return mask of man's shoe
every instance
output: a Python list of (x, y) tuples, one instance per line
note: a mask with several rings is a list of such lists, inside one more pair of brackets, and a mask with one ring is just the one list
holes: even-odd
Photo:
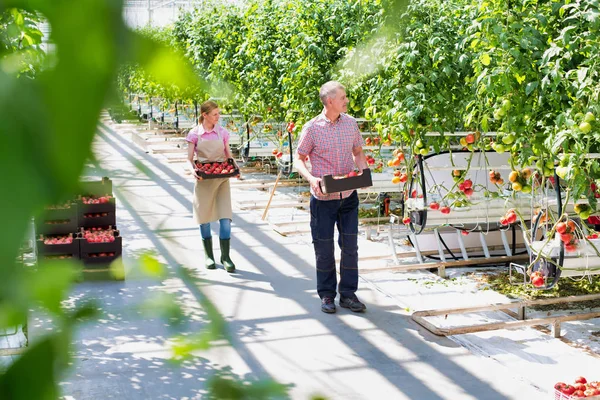
[(326, 313), (334, 313), (336, 312), (336, 308), (334, 300), (334, 298), (330, 297), (323, 297), (322, 299), (321, 310)]
[(344, 308), (347, 308), (354, 312), (363, 312), (366, 310), (366, 306), (358, 300), (357, 296), (353, 295), (352, 297), (340, 297), (340, 306)]

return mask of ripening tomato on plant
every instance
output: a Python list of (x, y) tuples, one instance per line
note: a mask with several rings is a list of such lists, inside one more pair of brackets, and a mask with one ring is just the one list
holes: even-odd
[(440, 204), (436, 202), (432, 202), (431, 204), (430, 202), (430, 208), (433, 210), (439, 210), (440, 208)]
[(556, 224), (556, 228), (555, 228), (557, 233), (561, 234), (561, 235), (566, 233), (567, 229), (567, 227), (566, 223), (562, 222), (558, 222), (560, 223)]
[(531, 280), (532, 285), (535, 287), (540, 287), (544, 286), (544, 278), (539, 276), (537, 276), (532, 279)]
[(565, 250), (568, 252), (573, 252), (577, 251), (578, 245), (575, 243), (569, 243), (565, 244)]

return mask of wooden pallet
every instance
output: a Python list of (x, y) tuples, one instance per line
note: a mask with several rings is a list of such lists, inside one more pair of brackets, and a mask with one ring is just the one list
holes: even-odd
[[(481, 306), (418, 311), (412, 314), (412, 319), (432, 333), (439, 336), (447, 336), (470, 333), (482, 332), (503, 329), (515, 329), (527, 326), (547, 325), (551, 325), (552, 329), (552, 335), (557, 338), (560, 337), (560, 327), (562, 322), (586, 320), (600, 317), (600, 312), (595, 312), (557, 316), (550, 316), (542, 318), (525, 319), (525, 311), (526, 307), (541, 305), (558, 304), (571, 304), (573, 303), (600, 299), (600, 294), (592, 294), (594, 295), (572, 296), (562, 298), (535, 300), (528, 300), (516, 302), (495, 304)], [(425, 318), (437, 316), (446, 316), (456, 314), (466, 314), (479, 312), (484, 311), (504, 311), (518, 320), (512, 321), (506, 321), (475, 325), (469, 325), (456, 327), (444, 328), (438, 326), (430, 322)], [(516, 312), (509, 311), (516, 308)]]

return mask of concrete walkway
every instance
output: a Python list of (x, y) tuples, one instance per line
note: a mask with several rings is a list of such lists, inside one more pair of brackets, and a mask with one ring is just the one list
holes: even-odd
[[(550, 399), (547, 387), (540, 390), (510, 368), (492, 359), (476, 355), (447, 338), (436, 337), (413, 322), (408, 311), (399, 306), (396, 300), (379, 290), (373, 279), (361, 280), (358, 296), (369, 306), (366, 314), (355, 314), (342, 308), (334, 315), (322, 314), (316, 290), (313, 250), (306, 237), (282, 237), (261, 221), (258, 211), (234, 211), (232, 250), (238, 269), (237, 274), (228, 274), (221, 268), (211, 271), (201, 268), (202, 254), (199, 232), (191, 217), (192, 179), (180, 170), (132, 146), (129, 136), (104, 119), (100, 125), (95, 147), (97, 163), (88, 170), (91, 176), (109, 176), (113, 181), (117, 204), (117, 222), (124, 240), (124, 263), (131, 270), (140, 254), (152, 250), (168, 268), (168, 278), (160, 281), (129, 276), (125, 281), (87, 282), (77, 285), (71, 297), (71, 305), (96, 298), (104, 314), (96, 321), (83, 326), (76, 337), (73, 367), (61, 383), (65, 399), (208, 399), (206, 381), (217, 370), (248, 382), (269, 378), (290, 386), (290, 399), (308, 399), (318, 394), (331, 399)], [(192, 335), (207, 326), (207, 317), (199, 302), (204, 296), (211, 300), (228, 322), (231, 344), (221, 340), (211, 348), (179, 366), (170, 362), (169, 340), (179, 332)], [(146, 299), (161, 293), (173, 293), (186, 312), (185, 322), (179, 326), (149, 315), (140, 306)], [(50, 323), (41, 317), (31, 323), (31, 337), (42, 335)], [(245, 191), (235, 189), (232, 196), (246, 196)], [(194, 277), (190, 280), (183, 279), (185, 270)], [(213, 234), (216, 239), (218, 226), (213, 226)]]

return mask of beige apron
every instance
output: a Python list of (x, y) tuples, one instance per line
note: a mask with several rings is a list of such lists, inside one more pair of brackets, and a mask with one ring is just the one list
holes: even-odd
[[(202, 224), (216, 221), (220, 219), (232, 219), (232, 211), (229, 178), (216, 178), (212, 179), (196, 180), (194, 188), (193, 210), (193, 214), (197, 224)], [(201, 140), (201, 135), (199, 135), (196, 147), (196, 153), (198, 161), (203, 162), (211, 161), (214, 162), (220, 162), (225, 161), (224, 143), (220, 134), (217, 129), (218, 140)]]

